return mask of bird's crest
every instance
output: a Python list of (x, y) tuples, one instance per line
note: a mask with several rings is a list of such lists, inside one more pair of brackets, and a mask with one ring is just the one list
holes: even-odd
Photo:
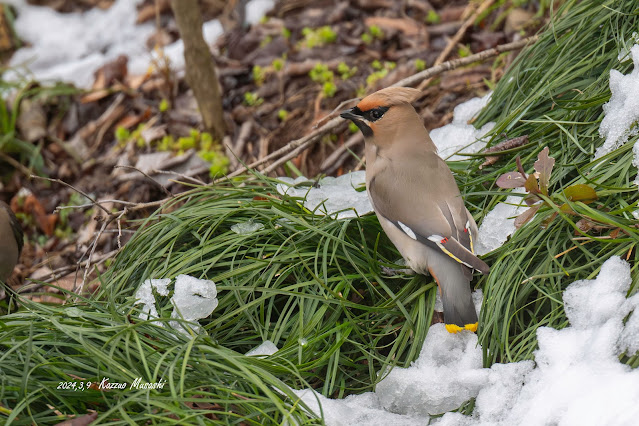
[(380, 106), (387, 107), (404, 103), (410, 103), (419, 98), (423, 94), (420, 90), (412, 88), (396, 87), (389, 87), (371, 94), (362, 99), (357, 106), (362, 111), (367, 111)]

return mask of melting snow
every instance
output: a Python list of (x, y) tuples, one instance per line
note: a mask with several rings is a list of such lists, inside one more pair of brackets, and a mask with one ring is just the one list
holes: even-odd
[[(626, 351), (631, 356), (639, 345), (639, 314), (632, 314), (625, 326), (622, 319), (639, 307), (639, 295), (625, 299), (631, 283), (630, 266), (618, 257), (612, 257), (604, 263), (597, 279), (576, 281), (563, 294), (570, 326), (560, 330), (540, 326), (537, 333), (540, 348), (534, 354), (536, 360), (505, 364), (495, 364), (490, 368), (482, 368), (481, 348), (477, 344), (477, 336), (469, 332), (449, 334), (441, 323), (431, 327), (418, 360), (410, 368), (396, 368), (377, 385), (376, 391), (335, 400), (325, 398), (310, 390), (295, 391), (315, 413), (320, 414), (319, 400), (328, 425), (366, 424), (387, 426), (419, 424), (484, 426), (537, 425), (593, 426), (598, 425), (635, 425), (639, 414), (639, 372), (619, 362), (618, 355)], [(476, 397), (474, 412), (469, 416), (449, 412), (440, 418), (429, 417), (456, 408), (471, 397)]]
[(245, 356), (269, 356), (275, 354), (279, 350), (275, 344), (269, 340), (263, 341), (263, 343), (247, 352)]
[(438, 153), (441, 158), (451, 161), (469, 159), (461, 155), (456, 155), (457, 152), (462, 151), (465, 153), (476, 153), (485, 147), (486, 143), (480, 139), (490, 131), (496, 123), (492, 122), (487, 123), (480, 129), (476, 129), (472, 124), (468, 124), (488, 103), (492, 94), (490, 93), (480, 98), (474, 98), (455, 107), (454, 112), (454, 117), (452, 123), (430, 131), (430, 136), (438, 149)]
[(22, 48), (15, 52), (10, 63), (12, 67), (26, 65), (33, 74), (33, 78), (40, 81), (57, 80), (68, 82), (84, 88), (90, 88), (94, 79), (93, 74), (98, 68), (124, 54), (129, 57), (128, 69), (131, 74), (143, 74), (149, 66), (150, 55), (145, 46), (146, 41), (155, 29), (152, 22), (139, 25), (135, 24), (137, 13), (135, 0), (118, 0), (107, 10), (95, 8), (83, 13), (59, 13), (50, 8), (29, 5), (23, 0), (8, 0), (16, 8), (18, 17), (15, 21), (15, 28), (18, 35), (32, 46)]
[[(611, 70), (609, 82), (611, 93), (610, 101), (603, 105), (605, 116), (600, 125), (600, 136), (605, 139), (604, 144), (595, 151), (595, 158), (599, 158), (613, 151), (621, 146), (631, 137), (639, 132), (636, 124), (639, 119), (639, 45), (635, 45), (630, 51), (634, 65), (634, 70), (625, 76), (616, 70)], [(636, 156), (634, 165), (639, 166)]]
[[(83, 13), (59, 13), (50, 8), (30, 5), (24, 0), (7, 0), (6, 2), (15, 7), (18, 15), (15, 21), (15, 29), (20, 38), (31, 45), (21, 48), (13, 55), (10, 65), (14, 67), (27, 66), (33, 78), (41, 82), (52, 81), (64, 81), (82, 88), (90, 88), (94, 82), (93, 74), (98, 68), (122, 55), (128, 55), (128, 70), (130, 75), (140, 75), (146, 72), (153, 56), (157, 56), (157, 52), (150, 52), (146, 46), (147, 40), (155, 30), (155, 24), (151, 22), (136, 25), (137, 12), (136, 7), (142, 0), (117, 0), (109, 9), (103, 10), (95, 8)], [(249, 24), (257, 23), (266, 11), (273, 7), (274, 0), (250, 0), (246, 6), (246, 19)], [(183, 49), (183, 42), (179, 40), (161, 49), (175, 70), (182, 70), (184, 66)], [(222, 27), (217, 19), (203, 23), (203, 35), (208, 44), (213, 44), (222, 33)], [(19, 72), (9, 70), (4, 78), (15, 80), (20, 78)]]
[(258, 222), (254, 222), (252, 219), (248, 220), (248, 221), (232, 225), (231, 228), (232, 231), (240, 235), (248, 235), (258, 231), (264, 228), (264, 224)]
[(142, 312), (139, 317), (143, 320), (148, 320), (158, 318), (158, 313), (155, 304), (155, 298), (152, 291), (154, 288), (160, 296), (168, 296), (168, 286), (171, 280), (169, 279), (146, 279), (138, 288), (135, 297), (138, 301), (137, 303), (143, 304)]
[(286, 194), (290, 196), (304, 198), (304, 206), (316, 214), (333, 216), (338, 219), (350, 218), (364, 215), (373, 211), (371, 203), (365, 190), (358, 192), (355, 188), (362, 188), (365, 184), (365, 171), (358, 171), (337, 177), (327, 177), (320, 179), (315, 185), (299, 186), (303, 182), (308, 182), (308, 178), (300, 177), (294, 179), (283, 177), (277, 178), (284, 183), (277, 184), (277, 191), (281, 194)]
[[(524, 212), (528, 207), (520, 196), (512, 195), (506, 198), (505, 202), (498, 203), (484, 218), (478, 230), (478, 241), (476, 247), (476, 254), (483, 255), (492, 251), (502, 246), (509, 236), (513, 234), (516, 229), (514, 223), (515, 217)], [(525, 193), (524, 188), (517, 188), (511, 192), (521, 193)]]
[[(170, 300), (173, 306), (171, 318), (182, 318), (187, 321), (195, 322), (199, 319), (208, 317), (218, 305), (216, 285), (213, 281), (196, 278), (188, 275), (180, 274), (175, 278), (174, 293)], [(158, 318), (158, 314), (153, 288), (161, 296), (168, 296), (171, 279), (153, 279), (145, 280), (139, 287), (135, 295), (138, 304), (144, 304), (140, 317), (143, 321)], [(171, 321), (171, 326), (187, 336), (188, 332), (178, 321)]]

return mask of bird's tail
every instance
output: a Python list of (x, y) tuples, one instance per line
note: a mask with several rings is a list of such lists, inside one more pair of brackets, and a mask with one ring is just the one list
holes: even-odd
[(465, 329), (475, 332), (478, 326), (478, 317), (472, 299), (470, 285), (470, 281), (472, 277), (472, 273), (469, 268), (456, 262), (453, 262), (448, 259), (441, 259), (441, 261), (435, 262), (429, 269), (431, 274), (437, 282), (443, 303), (444, 317), (444, 321), (447, 331), (454, 333)]

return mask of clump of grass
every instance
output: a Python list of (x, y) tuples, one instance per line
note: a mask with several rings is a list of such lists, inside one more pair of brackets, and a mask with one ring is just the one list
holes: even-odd
[[(639, 22), (635, 4), (621, 1), (568, 1), (555, 13), (557, 17), (535, 45), (523, 52), (497, 85), (491, 101), (475, 123), (478, 127), (489, 121), (496, 121), (491, 143), (496, 143), (504, 132), (508, 138), (527, 135), (531, 142), (513, 152), (505, 153), (490, 172), (479, 170), (479, 159), (459, 173), (473, 214), (483, 215), (504, 198), (495, 185), (498, 175), (516, 170), (514, 156), (519, 155), (529, 171), (541, 149), (547, 145), (556, 162), (550, 181), (551, 192), (558, 195), (552, 199), (545, 197), (544, 204), (531, 221), (517, 231), (507, 243), (488, 257), (492, 272), (479, 283), (484, 289), (485, 300), (482, 312), (480, 335), (486, 364), (532, 358), (536, 343), (536, 329), (542, 326), (561, 328), (567, 324), (560, 295), (567, 285), (579, 279), (594, 277), (605, 259), (616, 254), (636, 262), (639, 236), (632, 213), (639, 199), (637, 188), (632, 181), (637, 172), (632, 165), (632, 147), (638, 137), (631, 138), (626, 145), (597, 160), (593, 160), (595, 149), (603, 143), (598, 131), (603, 115), (602, 105), (610, 99), (609, 76), (611, 68), (627, 74), (633, 64), (619, 62), (616, 55), (630, 42)], [(597, 199), (589, 204), (572, 201), (562, 192), (571, 186), (585, 184), (596, 190)], [(637, 264), (633, 263), (632, 272), (635, 288), (638, 281)], [(581, 229), (579, 220), (597, 225), (589, 229)], [(561, 208), (564, 203), (571, 212)]]
[[(206, 418), (228, 423), (242, 421), (246, 424), (280, 424), (285, 421), (301, 424), (312, 424), (305, 406), (277, 376), (288, 372), (289, 382), (305, 387), (304, 382), (290, 364), (274, 359), (268, 361), (243, 355), (223, 347), (208, 336), (202, 335), (189, 339), (171, 332), (168, 321), (143, 322), (136, 319), (136, 311), (130, 302), (120, 304), (111, 300), (83, 300), (76, 306), (49, 306), (22, 300), (23, 310), (4, 316), (0, 338), (0, 371), (2, 375), (2, 393), (0, 402), (0, 417), (6, 425), (55, 424), (68, 419), (67, 415), (85, 415), (89, 409), (98, 412), (97, 422), (116, 424), (142, 424), (152, 419), (158, 423), (190, 424), (198, 419)], [(154, 391), (130, 386), (139, 378), (144, 383), (165, 383)], [(107, 389), (105, 383), (126, 383), (125, 389)]]
[[(265, 178), (259, 182), (240, 187), (229, 185), (194, 190), (185, 205), (173, 212), (152, 217), (147, 225), (130, 241), (107, 277), (101, 294), (118, 302), (130, 299), (136, 285), (149, 278), (172, 277), (182, 273), (213, 280), (218, 284), (219, 305), (210, 319), (202, 322), (209, 335), (224, 347), (243, 353), (267, 339), (281, 347), (278, 356), (290, 363), (318, 390), (328, 396), (339, 396), (371, 389), (379, 379), (377, 372), (384, 367), (397, 364), (404, 365), (415, 359), (429, 326), (435, 294), (432, 282), (425, 286), (421, 277), (394, 276), (387, 277), (380, 275), (380, 263), (389, 265), (400, 256), (386, 240), (374, 215), (339, 221), (314, 215), (299, 204), (300, 200), (285, 196), (276, 196), (275, 181)], [(264, 225), (263, 229), (249, 235), (237, 235), (230, 226), (250, 220)]]
[[(101, 420), (130, 419), (135, 422), (151, 414), (165, 420), (172, 413), (182, 420), (207, 412), (224, 423), (243, 419), (254, 424), (310, 423), (308, 411), (289, 390), (312, 387), (327, 396), (339, 397), (372, 389), (383, 371), (395, 365), (407, 366), (419, 353), (431, 321), (435, 296), (435, 284), (419, 276), (382, 276), (380, 265), (392, 266), (399, 255), (385, 237), (374, 215), (338, 221), (313, 214), (303, 207), (300, 199), (277, 195), (275, 179), (259, 178), (256, 182), (227, 183), (214, 188), (196, 187), (147, 219), (104, 276), (98, 293), (72, 308), (35, 305), (4, 318), (0, 360), (5, 382), (2, 405), (14, 408), (10, 415), (24, 423), (46, 424), (60, 421), (49, 406), (67, 413), (84, 413), (86, 409), (97, 409)], [(183, 273), (216, 281), (219, 304), (210, 317), (200, 321), (206, 333), (189, 340), (158, 324), (168, 324), (171, 309), (167, 297), (158, 302), (159, 319), (141, 322), (134, 298), (137, 287), (147, 278), (173, 277)], [(62, 381), (108, 379), (113, 382), (129, 382), (140, 376), (151, 382), (162, 378), (168, 382), (164, 390), (147, 392), (60, 392), (54, 388)], [(248, 358), (242, 355), (268, 338), (281, 349), (266, 359)], [(251, 220), (265, 227), (247, 236), (234, 233), (231, 226)]]

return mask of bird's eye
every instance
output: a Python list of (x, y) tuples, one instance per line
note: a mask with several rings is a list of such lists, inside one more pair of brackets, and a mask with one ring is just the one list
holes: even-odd
[(371, 121), (375, 121), (381, 118), (387, 110), (389, 108), (384, 107), (380, 107), (374, 109), (369, 112)]

